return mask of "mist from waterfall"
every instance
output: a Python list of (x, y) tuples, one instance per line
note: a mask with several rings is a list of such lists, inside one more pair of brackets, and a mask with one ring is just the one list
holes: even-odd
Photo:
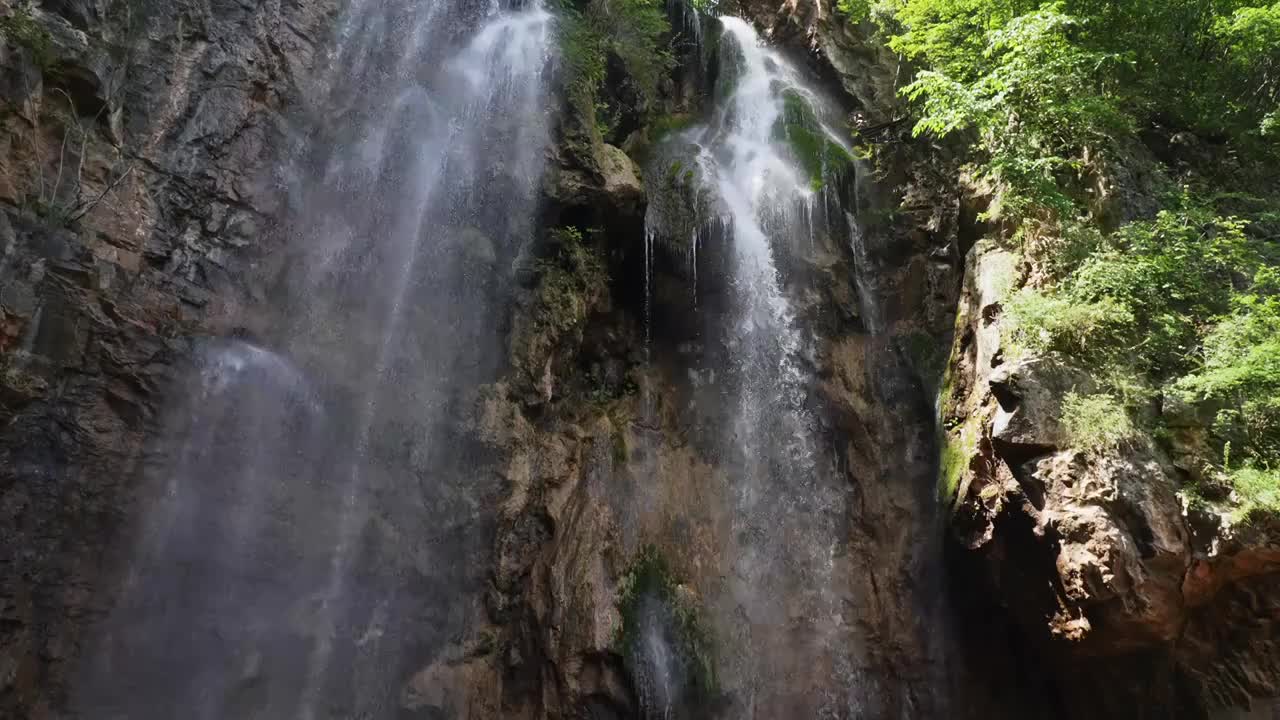
[(547, 76), (553, 63), (553, 18), (537, 1), (506, 9), (495, 2), (353, 0), (340, 17), (330, 62), (308, 94), (314, 103), (278, 176), (289, 198), (264, 318), (251, 323), (253, 339), (204, 342), (194, 357), (189, 378), (179, 386), (148, 476), (144, 515), (125, 588), (89, 651), (76, 702), (90, 717), (144, 719), (401, 718), (401, 690), (407, 676), (463, 641), (478, 610), (488, 555), (496, 482), (471, 477), (467, 444), (454, 436), (450, 416), (465, 390), (491, 378), (502, 356), (499, 318), (511, 259), (531, 237), (548, 131)]

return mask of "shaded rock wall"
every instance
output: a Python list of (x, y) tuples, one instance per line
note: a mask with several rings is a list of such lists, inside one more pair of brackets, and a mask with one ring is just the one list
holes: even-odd
[(328, 2), (150, 2), (49, 0), (32, 4), (2, 3), (0, 157), (0, 619), (0, 717), (44, 718), (62, 708), (86, 631), (111, 605), (122, 531), (137, 514), (132, 497), (167, 387), (193, 336), (230, 330), (222, 319), (254, 294), (247, 280), (273, 218), (270, 165), (285, 133), (284, 109), (297, 99), (316, 63), (333, 7)]

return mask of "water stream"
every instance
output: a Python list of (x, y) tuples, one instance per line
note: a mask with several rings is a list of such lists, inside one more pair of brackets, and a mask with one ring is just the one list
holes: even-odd
[(731, 520), (724, 548), (724, 582), (710, 600), (722, 646), (721, 673), (734, 708), (725, 716), (753, 718), (839, 716), (849, 710), (848, 698), (822, 698), (818, 689), (844, 686), (856, 693), (854, 678), (843, 677), (856, 650), (843, 606), (847, 589), (835, 556), (844, 531), (848, 491), (830, 467), (830, 452), (818, 447), (816, 420), (809, 409), (810, 375), (805, 365), (812, 343), (798, 321), (778, 258), (810, 252), (820, 243), (816, 235), (845, 237), (850, 228), (830, 189), (851, 166), (848, 145), (827, 121), (832, 109), (786, 58), (765, 46), (753, 28), (740, 18), (721, 17), (720, 76), (711, 94), (717, 99), (710, 120), (667, 139), (649, 176), (652, 184), (676, 187), (651, 204), (646, 229), (651, 242), (679, 245), (692, 233), (691, 254), (704, 242), (729, 244), (727, 316), (723, 330), (732, 420), (720, 430), (721, 455), (731, 477), (727, 504)]

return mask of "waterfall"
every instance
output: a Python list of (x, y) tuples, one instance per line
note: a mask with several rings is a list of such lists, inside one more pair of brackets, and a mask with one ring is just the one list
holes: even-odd
[(844, 673), (854, 649), (848, 624), (835, 558), (846, 520), (847, 489), (829, 466), (830, 453), (818, 447), (816, 420), (809, 408), (811, 378), (805, 366), (810, 343), (784, 282), (781, 258), (811, 252), (831, 235), (847, 242), (849, 229), (833, 188), (854, 168), (849, 146), (828, 121), (833, 112), (821, 94), (808, 87), (799, 71), (780, 54), (765, 47), (752, 26), (739, 18), (723, 17), (719, 80), (711, 95), (717, 100), (709, 121), (665, 140), (648, 172), (651, 185), (659, 188), (646, 217), (647, 236), (677, 246), (693, 235), (687, 253), (714, 241), (728, 245), (727, 292), (730, 308), (722, 330), (732, 418), (720, 431), (721, 454), (730, 474), (723, 587), (710, 598), (723, 646), (722, 675), (736, 706), (729, 716), (747, 718), (842, 716), (852, 707), (846, 698), (818, 698), (810, 688), (844, 686), (857, 693), (853, 677), (825, 683), (816, 679), (826, 673)]
[(315, 103), (278, 170), (289, 200), (266, 321), (253, 342), (212, 342), (194, 358), (191, 379), (181, 385), (160, 442), (128, 580), (88, 655), (77, 702), (94, 718), (400, 718), (400, 690), (409, 674), (427, 665), (468, 630), (487, 567), (489, 513), (501, 488), (471, 476), (465, 444), (455, 442), (447, 415), (462, 391), (492, 378), (502, 357), (498, 324), (506, 290), (506, 266), (531, 235), (548, 134), (548, 75), (553, 59), (553, 17), (535, 0), (513, 8), (467, 0), (403, 3), (386, 0), (352, 0), (341, 15), (329, 63), (308, 93)]

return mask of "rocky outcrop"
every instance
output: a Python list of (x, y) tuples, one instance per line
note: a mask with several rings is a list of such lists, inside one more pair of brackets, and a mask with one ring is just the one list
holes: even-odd
[(271, 163), (287, 127), (283, 117), (317, 60), (332, 5), (325, 2), (245, 4), (50, 0), (36, 3), (0, 2), (0, 103), (0, 378), (0, 717), (51, 718), (64, 707), (69, 674), (84, 642), (84, 631), (110, 608), (121, 532), (137, 514), (130, 500), (160, 411), (161, 392), (195, 335), (224, 331), (229, 309), (253, 293), (246, 280), (254, 257), (263, 253), (274, 207), (269, 191)]
[[(1179, 491), (1184, 473), (1155, 439), (1146, 435), (1113, 449), (1075, 449), (1062, 427), (1062, 400), (1070, 391), (1089, 392), (1093, 378), (1059, 358), (1006, 359), (1000, 341), (1001, 300), (1019, 272), (1017, 257), (993, 244), (980, 243), (969, 252), (954, 352), (941, 404), (947, 434), (944, 467), (957, 497), (953, 526), (976, 559), (969, 578), (1012, 617), (1029, 644), (1053, 666), (1078, 678), (1060, 691), (1069, 717), (1129, 717), (1136, 706), (1170, 717), (1215, 717), (1231, 708), (1269, 707), (1264, 699), (1277, 695), (1280, 628), (1274, 591), (1280, 572), (1280, 537), (1268, 525), (1232, 526), (1230, 519), (1190, 505)], [(1188, 426), (1180, 435), (1195, 435)]]

